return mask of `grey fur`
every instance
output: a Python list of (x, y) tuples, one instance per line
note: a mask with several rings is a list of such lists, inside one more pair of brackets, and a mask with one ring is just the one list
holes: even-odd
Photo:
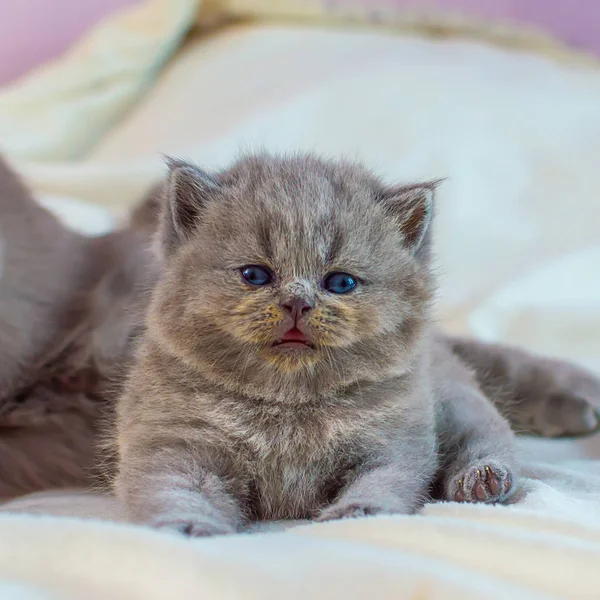
[(433, 346), (433, 363), (432, 376), (435, 382), (437, 415), (437, 433), (441, 462), (436, 481), (439, 497), (448, 500), (477, 502), (504, 501), (514, 490), (518, 471), (514, 449), (514, 435), (507, 421), (503, 418), (480, 388), (471, 369), (452, 352), (452, 347), (444, 336), (438, 335)]
[[(306, 157), (284, 160), (252, 157), (213, 177), (209, 188), (204, 173), (189, 181), (195, 169), (179, 164), (172, 168), (162, 229), (165, 246), (165, 270), (154, 292), (141, 350), (117, 409), (119, 468), (115, 489), (135, 520), (201, 535), (237, 530), (247, 519), (313, 518), (326, 519), (357, 514), (412, 512), (424, 503), (437, 462), (429, 373), (429, 305), (432, 283), (428, 267), (415, 258), (414, 240), (422, 240), (430, 207), (430, 187), (399, 189), (392, 194), (376, 179), (353, 165), (340, 165)], [(303, 298), (315, 306), (304, 324), (311, 334), (315, 349), (289, 352), (272, 349), (272, 344), (291, 326), (280, 304), (291, 298)], [(318, 287), (323, 275), (332, 270), (348, 270), (367, 282), (357, 292), (342, 298), (326, 294)], [(276, 285), (254, 291), (241, 281), (238, 269), (246, 264), (268, 264), (278, 277)]]
[(0, 278), (0, 499), (42, 489), (87, 485), (96, 480), (97, 448), (103, 419), (110, 414), (114, 396), (131, 351), (131, 340), (146, 304), (143, 289), (152, 271), (146, 248), (150, 232), (139, 221), (147, 211), (137, 211), (130, 225), (121, 231), (97, 238), (87, 238), (68, 229), (36, 202), (8, 166), (0, 160), (0, 239), (4, 248)]
[(588, 434), (598, 428), (598, 416), (597, 409), (600, 398), (600, 380), (589, 372), (565, 361), (533, 355), (521, 349), (503, 345), (483, 343), (470, 339), (446, 337), (445, 343), (450, 347), (455, 356), (470, 367), (480, 389), (509, 421), (516, 432), (549, 437), (562, 437)]

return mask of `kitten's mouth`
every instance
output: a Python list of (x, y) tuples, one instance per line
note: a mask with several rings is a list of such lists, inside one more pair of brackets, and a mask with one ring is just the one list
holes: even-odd
[(294, 327), (283, 335), (282, 338), (273, 343), (273, 347), (279, 349), (305, 349), (313, 347), (306, 335), (296, 327)]

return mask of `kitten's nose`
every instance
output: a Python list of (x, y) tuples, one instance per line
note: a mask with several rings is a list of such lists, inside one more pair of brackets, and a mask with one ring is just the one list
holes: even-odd
[(304, 299), (293, 299), (288, 301), (282, 302), (281, 306), (287, 311), (295, 322), (300, 318), (306, 315), (313, 308), (311, 304)]

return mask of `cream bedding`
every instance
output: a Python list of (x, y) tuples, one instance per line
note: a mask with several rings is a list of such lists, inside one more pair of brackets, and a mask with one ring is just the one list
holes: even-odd
[(34, 161), (76, 160), (95, 143), (140, 97), (152, 84), (157, 72), (179, 45), (182, 38), (195, 21), (200, 0), (144, 0), (104, 20), (62, 57), (51, 64), (42, 66), (34, 73), (0, 90), (0, 151), (15, 159)]
[[(224, 165), (243, 148), (304, 149), (362, 158), (393, 182), (448, 176), (441, 189), (436, 227), (440, 282), (439, 319), (447, 329), (523, 345), (576, 360), (600, 372), (600, 204), (597, 194), (597, 171), (600, 164), (600, 71), (557, 64), (537, 56), (513, 53), (466, 42), (432, 42), (410, 37), (280, 26), (236, 28), (208, 40), (192, 39), (164, 72), (150, 94), (78, 164), (43, 165), (21, 162), (21, 168), (39, 192), (61, 194), (122, 209), (163, 172), (159, 151), (192, 158), (209, 167)], [(594, 439), (583, 442), (523, 440), (522, 447), (525, 481), (519, 503), (509, 507), (433, 505), (417, 518), (394, 517), (296, 527), (284, 531), (192, 541), (131, 527), (75, 518), (121, 519), (112, 499), (78, 494), (51, 494), (17, 501), (3, 510), (64, 516), (5, 516), (0, 519), (0, 598), (393, 598), (600, 597), (600, 460), (600, 444)]]

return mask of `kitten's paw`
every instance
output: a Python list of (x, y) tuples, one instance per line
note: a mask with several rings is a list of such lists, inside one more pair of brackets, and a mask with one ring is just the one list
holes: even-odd
[(321, 522), (334, 520), (358, 518), (380, 514), (390, 514), (396, 511), (386, 509), (373, 503), (365, 502), (340, 502), (326, 508), (317, 516), (316, 521)]
[(157, 529), (173, 531), (191, 537), (210, 537), (220, 535), (225, 535), (235, 533), (235, 529), (227, 524), (199, 516), (192, 516), (188, 515), (182, 516), (173, 515), (160, 517), (156, 519), (152, 522), (152, 526)]
[(471, 466), (461, 471), (451, 479), (446, 487), (446, 499), (450, 501), (480, 503), (478, 502), (489, 503), (500, 502), (506, 499), (513, 488), (514, 480), (514, 475), (508, 467), (499, 463), (489, 462), (490, 463)]
[(325, 508), (320, 512), (315, 521), (319, 522), (326, 521), (336, 521), (340, 519), (358, 519), (362, 517), (369, 517), (375, 515), (390, 515), (405, 514), (409, 512), (404, 504), (399, 501), (388, 504), (382, 504), (366, 500), (365, 501), (343, 502), (337, 502)]

